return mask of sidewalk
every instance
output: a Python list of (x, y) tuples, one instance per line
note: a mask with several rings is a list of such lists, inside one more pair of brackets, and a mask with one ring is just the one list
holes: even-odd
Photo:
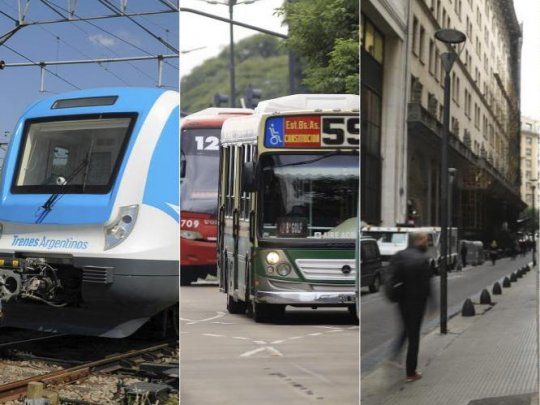
[[(497, 302), (495, 306), (476, 305), (476, 316), (466, 318), (459, 314), (450, 320), (447, 335), (440, 335), (437, 329), (423, 337), (420, 344), (419, 368), (423, 373), (423, 378), (413, 383), (405, 383), (403, 362), (384, 362), (377, 370), (361, 379), (361, 405), (521, 405), (538, 404), (538, 350), (537, 321), (538, 313), (537, 268), (527, 273), (509, 288), (503, 288), (503, 295), (492, 295), (492, 301)], [(509, 268), (508, 274), (517, 269)]]

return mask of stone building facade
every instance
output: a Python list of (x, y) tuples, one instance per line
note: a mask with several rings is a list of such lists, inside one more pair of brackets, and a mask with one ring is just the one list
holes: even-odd
[(520, 155), (521, 167), (521, 199), (531, 208), (532, 202), (533, 185), (536, 191), (535, 204), (537, 208), (540, 203), (540, 189), (539, 185), (540, 175), (540, 120), (536, 120), (528, 117), (522, 117), (521, 124), (521, 151)]
[[(375, 224), (392, 225), (410, 220), (419, 225), (435, 225), (439, 224), (440, 162), (444, 84), (444, 70), (439, 56), (450, 49), (434, 37), (435, 31), (445, 28), (459, 29), (468, 36), (451, 73), (451, 126), (449, 164), (456, 171), (451, 187), (451, 223), (461, 229), (461, 237), (484, 239), (495, 237), (501, 230), (510, 231), (524, 206), (519, 191), (521, 174), (519, 165), (520, 141), (519, 75), (520, 69), (521, 29), (516, 17), (512, 0), (363, 0), (361, 6), (363, 31), (371, 23), (380, 36), (384, 46), (380, 92), (382, 96), (380, 119), (375, 120), (380, 136), (380, 145), (369, 145), (373, 128), (370, 97), (362, 97), (362, 147), (380, 148), (381, 176), (373, 176), (369, 167), (362, 166), (362, 180), (369, 177), (369, 182), (362, 185), (363, 201), (369, 199), (367, 210), (362, 212), (362, 220)], [(375, 77), (366, 55), (366, 36), (362, 35), (362, 89)], [(389, 31), (387, 19), (380, 17), (382, 9), (394, 9), (386, 14), (403, 17), (398, 30)], [(380, 216), (373, 215), (373, 207), (379, 203)], [(372, 197), (377, 190), (377, 180), (380, 191), (379, 196)]]

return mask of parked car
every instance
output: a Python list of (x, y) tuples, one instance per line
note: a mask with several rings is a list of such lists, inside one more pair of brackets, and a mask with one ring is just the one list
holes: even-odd
[(362, 237), (360, 241), (360, 270), (359, 274), (360, 280), (360, 287), (368, 287), (370, 292), (373, 293), (378, 292), (383, 280), (383, 266), (379, 249), (377, 242), (375, 239), (368, 237)]

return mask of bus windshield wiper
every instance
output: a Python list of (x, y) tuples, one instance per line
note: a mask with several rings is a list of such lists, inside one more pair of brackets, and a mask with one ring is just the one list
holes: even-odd
[[(63, 182), (59, 185), (62, 189), (72, 180), (88, 165), (89, 161), (88, 156), (77, 166)], [(49, 212), (52, 208), (54, 204), (63, 193), (62, 192), (58, 192), (51, 195), (47, 200), (41, 207), (45, 212)]]

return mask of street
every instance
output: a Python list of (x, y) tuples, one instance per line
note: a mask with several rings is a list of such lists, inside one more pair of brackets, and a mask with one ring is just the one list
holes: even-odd
[[(393, 340), (397, 338), (400, 323), (395, 306), (386, 299), (383, 292), (372, 294), (367, 294), (362, 291), (361, 320), (361, 348), (362, 352), (361, 367), (363, 375), (367, 374), (389, 356)], [(492, 266), (491, 262), (486, 261), (483, 265), (474, 267), (466, 267), (464, 271), (458, 272), (452, 272), (448, 274), (448, 311), (450, 315), (460, 310), (465, 299), (474, 295), (484, 288), (488, 288), (490, 295), (493, 283), (502, 277), (508, 275), (531, 261), (531, 253), (523, 257), (519, 256), (514, 260), (507, 258), (498, 260), (496, 265)], [(439, 326), (439, 278), (435, 277), (432, 281), (434, 302), (428, 305), (423, 325), (423, 334)]]
[(317, 310), (287, 307), (287, 312), (280, 324), (258, 324), (246, 316), (227, 314), (225, 306), (225, 295), (220, 292), (215, 284), (203, 282), (181, 289), (181, 345), (184, 349), (181, 353), (182, 374), (181, 385), (183, 405), (212, 403), (227, 404), (245, 403), (270, 404), (304, 404), (312, 402), (322, 404), (357, 404), (359, 399), (358, 338), (358, 328), (346, 309), (339, 308), (317, 309)]

